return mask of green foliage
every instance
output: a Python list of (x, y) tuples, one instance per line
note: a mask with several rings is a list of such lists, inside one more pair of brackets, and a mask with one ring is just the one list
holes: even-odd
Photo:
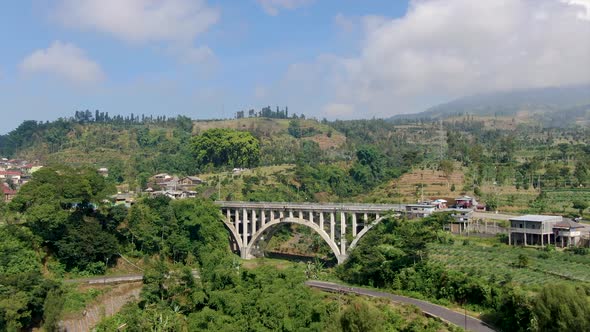
[(384, 318), (382, 313), (375, 308), (368, 305), (365, 301), (357, 300), (351, 304), (348, 308), (341, 313), (339, 321), (342, 332), (363, 332), (380, 331), (382, 330)]
[(573, 208), (578, 210), (581, 217), (583, 215), (583, 211), (589, 207), (590, 205), (588, 202), (579, 200), (575, 200), (574, 202), (573, 200), (572, 206)]
[(540, 292), (537, 296), (534, 301), (533, 311), (536, 318), (539, 331), (586, 331), (590, 330), (590, 302), (587, 296), (582, 292), (571, 285), (559, 284), (553, 285), (548, 283)]
[(192, 145), (196, 159), (198, 164), (204, 167), (210, 166), (217, 167), (223, 166), (236, 167), (252, 167), (258, 164), (260, 157), (260, 152), (259, 141), (251, 133), (227, 129), (221, 129), (211, 129), (204, 132), (200, 135), (193, 138)]
[(13, 331), (38, 323), (43, 316), (43, 306), (48, 293), (59, 287), (56, 283), (43, 278), (41, 274), (41, 260), (39, 255), (36, 251), (39, 242), (28, 229), (21, 226), (9, 225), (0, 227), (0, 330)]
[[(71, 269), (75, 267), (81, 270), (86, 270), (92, 266), (94, 274), (101, 274), (105, 272), (106, 263), (114, 257), (118, 251), (118, 242), (115, 236), (111, 233), (102, 230), (102, 226), (93, 220), (86, 222), (82, 221), (80, 224), (68, 225), (65, 236), (56, 243), (57, 251), (57, 257), (65, 264), (67, 269)], [(96, 263), (99, 263), (98, 268)]]
[(63, 307), (64, 307), (64, 294), (62, 289), (51, 289), (47, 294), (43, 307), (44, 308), (43, 315), (43, 327), (46, 331), (50, 332), (59, 331), (59, 326), (58, 324), (60, 320)]
[(121, 230), (138, 251), (148, 254), (154, 254), (158, 253), (166, 255), (175, 261), (185, 261), (192, 254), (201, 264), (206, 265), (210, 264), (209, 259), (217, 260), (228, 253), (227, 238), (227, 232), (220, 221), (221, 217), (217, 206), (206, 200), (192, 199), (173, 201), (166, 197), (160, 196), (155, 198), (148, 198), (138, 202), (130, 209), (127, 228)]
[(524, 255), (525, 254), (520, 254), (518, 257), (517, 261), (515, 262), (515, 266), (519, 268), (524, 268), (528, 266), (529, 265), (529, 261), (528, 256)]

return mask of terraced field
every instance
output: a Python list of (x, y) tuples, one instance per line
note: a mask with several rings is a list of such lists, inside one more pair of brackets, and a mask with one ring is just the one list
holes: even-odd
[[(533, 288), (551, 282), (590, 283), (590, 255), (583, 256), (560, 252), (552, 252), (548, 253), (532, 248), (509, 247), (504, 245), (492, 246), (485, 246), (477, 244), (463, 245), (463, 241), (457, 241), (453, 244), (429, 244), (431, 259), (442, 263), (449, 267), (461, 270), (471, 274), (477, 274), (498, 280), (510, 279), (525, 286)], [(528, 267), (518, 268), (515, 264), (521, 254), (528, 258)]]

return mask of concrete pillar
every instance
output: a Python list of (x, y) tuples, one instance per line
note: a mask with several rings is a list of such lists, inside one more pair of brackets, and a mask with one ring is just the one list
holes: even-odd
[(284, 217), (284, 211), (279, 211), (279, 219), (283, 219)]
[[(264, 227), (266, 223), (266, 216), (264, 208), (262, 211), (261, 209), (261, 227)], [(271, 217), (272, 215), (272, 210), (271, 212)]]
[(335, 239), (335, 217), (334, 212), (331, 212), (330, 215), (330, 238), (333, 242)]
[(525, 231), (524, 236), (524, 246), (527, 246), (527, 234)]
[(240, 232), (239, 224), (240, 225), (239, 211), (237, 208), (234, 212), (235, 219), (234, 221), (236, 230), (238, 233), (239, 234)]
[(314, 218), (313, 214), (314, 212), (312, 211), (307, 212), (309, 213), (309, 219), (310, 223), (314, 224), (312, 223), (314, 223)]
[(299, 210), (298, 213), (298, 217), (299, 219), (303, 219), (303, 211)]
[(365, 212), (363, 216), (364, 228), (368, 227), (368, 214), (366, 213)]
[(257, 225), (256, 226), (257, 220), (256, 215), (256, 211), (257, 210), (253, 209), (251, 214), (252, 216), (251, 222), (252, 234), (253, 237), (255, 233), (256, 233)]
[(357, 235), (357, 224), (356, 213), (352, 213), (352, 233), (354, 239)]
[(320, 212), (319, 215), (319, 226), (321, 230), (324, 230), (324, 216), (323, 212)]
[(243, 244), (244, 248), (247, 248), (248, 244), (248, 215), (247, 210), (245, 207), (243, 210), (242, 230), (243, 230), (242, 238), (243, 236)]
[(561, 247), (563, 248), (564, 247), (564, 243), (563, 236), (560, 236), (561, 240)]
[(289, 218), (294, 218), (293, 215), (293, 211), (291, 210), (289, 210)]
[(346, 216), (344, 212), (339, 213), (341, 217), (340, 224), (341, 224), (340, 231), (340, 251), (341, 255), (345, 255), (346, 253), (346, 239), (345, 235), (346, 229)]
[(380, 218), (380, 217), (379, 213), (376, 213), (376, 217), (375, 218), (376, 220)]

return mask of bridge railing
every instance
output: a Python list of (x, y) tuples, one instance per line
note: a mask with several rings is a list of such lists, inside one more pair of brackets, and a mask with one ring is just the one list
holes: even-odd
[(219, 206), (225, 208), (237, 208), (260, 209), (270, 209), (281, 210), (290, 209), (331, 211), (346, 211), (373, 212), (404, 211), (406, 207), (402, 204), (372, 204), (350, 203), (319, 203), (299, 202), (295, 203), (289, 202), (255, 202), (233, 201), (214, 201)]

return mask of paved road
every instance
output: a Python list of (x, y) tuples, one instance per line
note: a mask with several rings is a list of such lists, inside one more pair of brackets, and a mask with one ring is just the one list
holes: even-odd
[(126, 283), (139, 281), (143, 281), (143, 274), (136, 274), (134, 275), (115, 276), (109, 277), (100, 277), (90, 278), (74, 279), (70, 279), (63, 281), (66, 283), (75, 283), (98, 284), (103, 284), (122, 283)]
[[(97, 284), (108, 284), (127, 283), (141, 281), (143, 280), (143, 274), (130, 274), (132, 275), (114, 276), (109, 276), (89, 278), (73, 279), (68, 279), (63, 282), (67, 283), (74, 283)], [(192, 273), (193, 277), (198, 279), (200, 276), (197, 270), (193, 270)]]
[(472, 217), (475, 219), (483, 219), (504, 220), (509, 220), (510, 218), (514, 218), (518, 216), (518, 215), (503, 214), (499, 213), (487, 212), (474, 211)]
[(351, 293), (375, 297), (387, 298), (395, 302), (415, 305), (425, 313), (431, 316), (435, 316), (463, 328), (469, 331), (482, 332), (496, 332), (480, 320), (451, 310), (441, 306), (424, 301), (411, 298), (363, 288), (346, 286), (328, 282), (316, 281), (307, 281), (305, 285), (327, 291)]

